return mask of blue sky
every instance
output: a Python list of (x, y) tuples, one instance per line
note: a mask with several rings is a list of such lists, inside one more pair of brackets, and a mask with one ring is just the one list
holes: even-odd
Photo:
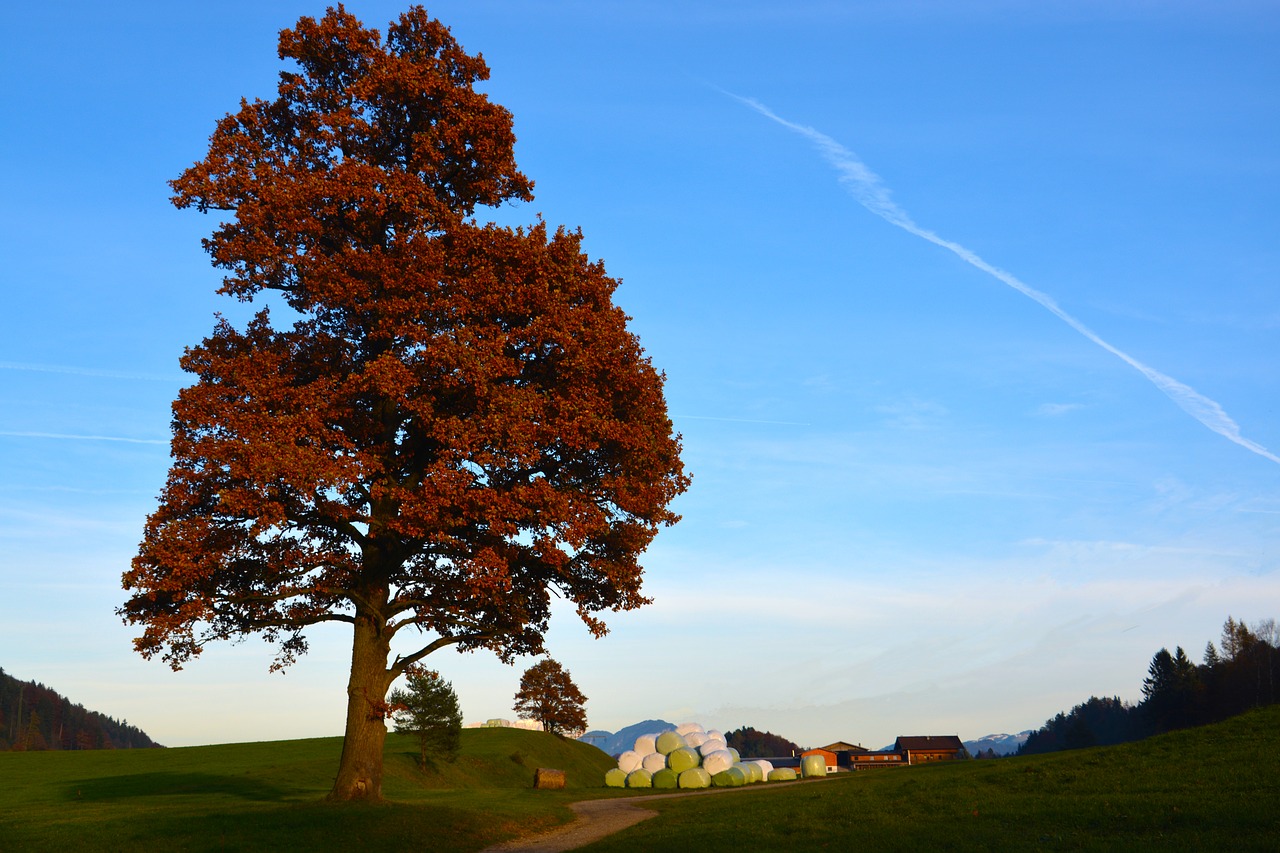
[[(616, 297), (660, 370), (694, 483), (646, 559), (650, 608), (611, 617), (612, 634), (595, 642), (568, 611), (555, 619), (548, 646), (587, 694), (591, 727), (615, 729), (649, 717), (768, 729), (808, 745), (843, 739), (878, 747), (903, 734), (981, 734), (1030, 728), (1093, 694), (1135, 700), (1152, 653), (1181, 643), (1195, 659), (1229, 614), (1251, 623), (1280, 611), (1280, 370), (1280, 9), (1275, 2), (539, 2), (457, 2), (427, 6), (493, 68), (486, 92), (514, 112), (520, 166), (536, 183), (534, 204), (493, 213), (500, 221), (580, 225), (588, 251), (624, 282)], [(211, 330), (214, 311), (243, 318), (245, 308), (214, 295), (218, 277), (198, 245), (214, 221), (168, 205), (166, 181), (203, 155), (214, 121), (247, 97), (274, 95), (277, 30), (324, 6), (293, 1), (207, 4), (54, 2), (11, 9), (2, 62), (5, 132), (0, 135), (0, 249), (5, 301), (0, 324), (0, 667), (141, 727), (166, 745), (340, 734), (349, 640), (338, 628), (313, 635), (313, 652), (284, 675), (268, 674), (269, 654), (256, 640), (212, 649), (179, 674), (137, 656), (119, 619), (120, 581), (166, 473), (169, 403), (184, 380), (176, 359)], [(429, 661), (455, 683), (468, 721), (508, 715), (523, 666), (444, 651)], [(383, 27), (403, 6), (373, 1), (347, 4), (367, 24)]]

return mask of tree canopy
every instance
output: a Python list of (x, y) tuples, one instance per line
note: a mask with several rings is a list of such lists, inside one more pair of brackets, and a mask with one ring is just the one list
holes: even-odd
[[(618, 282), (582, 252), (580, 233), (536, 223), (522, 229), (478, 221), (477, 208), (530, 200), (532, 183), (515, 168), (511, 114), (472, 87), (489, 76), (483, 59), (464, 52), (444, 25), (411, 7), (381, 35), (338, 6), (281, 32), (278, 52), (288, 63), (274, 100), (249, 100), (218, 122), (205, 157), (172, 181), (175, 206), (219, 213), (221, 222), (203, 244), (224, 277), (220, 292), (250, 303), (271, 295), (293, 322), (277, 327), (267, 304), (241, 329), (220, 318), (212, 334), (183, 355), (181, 366), (196, 378), (173, 403), (172, 467), (124, 586), (130, 593), (120, 615), (143, 629), (135, 648), (180, 668), (215, 640), (257, 633), (278, 645), (273, 667), (285, 667), (307, 648), (306, 629), (323, 622), (352, 625), (353, 648), (343, 760), (333, 798), (379, 798), (387, 689), (405, 669), (440, 648), (489, 649), (504, 660), (541, 652), (553, 597), (567, 599), (595, 636), (607, 630), (599, 614), (643, 606), (641, 555), (659, 528), (677, 521), (668, 503), (687, 486), (663, 396), (662, 381), (611, 299)], [(415, 644), (392, 656), (391, 640), (410, 627)]]
[(556, 734), (581, 733), (586, 727), (585, 696), (573, 681), (568, 671), (553, 659), (547, 658), (528, 668), (522, 676), (519, 689), (515, 696), (514, 710), (520, 718), (535, 720), (542, 723), (544, 730)]
[(796, 755), (803, 751), (801, 747), (782, 736), (766, 731), (761, 731), (748, 726), (725, 732), (726, 745), (735, 749), (745, 758), (763, 758)]

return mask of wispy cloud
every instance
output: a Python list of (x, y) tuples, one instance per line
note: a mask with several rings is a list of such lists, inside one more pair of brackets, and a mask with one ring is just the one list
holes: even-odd
[(935, 427), (948, 413), (947, 408), (933, 401), (922, 400), (912, 397), (897, 403), (875, 406), (874, 410), (885, 417), (884, 424), (888, 428), (911, 430), (921, 430)]
[(1044, 403), (1035, 410), (1035, 415), (1046, 417), (1058, 417), (1077, 410), (1084, 408), (1083, 404), (1073, 403)]
[(156, 374), (61, 365), (37, 364), (7, 361), (0, 361), (0, 369), (19, 371), (63, 374), (99, 378), (183, 383), (190, 380), (179, 374)]
[(115, 436), (52, 433), (46, 432), (23, 431), (0, 431), (0, 436), (54, 440), (83, 441), (98, 441), (115, 442), (150, 445), (167, 445), (171, 442), (167, 439), (145, 439)]
[(892, 200), (891, 194), (881, 181), (854, 153), (829, 136), (813, 128), (786, 120), (756, 100), (726, 93), (770, 120), (808, 139), (837, 172), (839, 183), (862, 205), (877, 216), (909, 233), (951, 252), (964, 261), (1036, 302), (1091, 342), (1120, 359), (1140, 373), (1181, 408), (1212, 431), (1268, 460), (1280, 464), (1280, 457), (1261, 445), (1243, 436), (1238, 425), (1217, 402), (1201, 394), (1189, 386), (1143, 363), (1104, 340), (1057, 304), (1050, 296), (1029, 286), (1011, 274), (990, 264), (969, 249), (916, 224), (908, 214)]

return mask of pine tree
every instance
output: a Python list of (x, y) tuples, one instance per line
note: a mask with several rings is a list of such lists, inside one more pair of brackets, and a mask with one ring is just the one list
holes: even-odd
[(389, 704), (393, 710), (392, 719), (397, 733), (409, 733), (417, 736), (420, 748), (420, 764), (425, 771), (429, 765), (429, 756), (437, 755), (451, 762), (455, 760), (460, 746), (462, 719), (457, 696), (450, 682), (443, 679), (438, 672), (415, 667), (406, 673), (406, 689), (398, 689), (392, 692)]

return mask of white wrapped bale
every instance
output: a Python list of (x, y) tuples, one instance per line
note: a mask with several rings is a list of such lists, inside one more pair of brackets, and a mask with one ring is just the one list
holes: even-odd
[(716, 787), (740, 787), (746, 785), (748, 781), (747, 774), (740, 766), (730, 766), (730, 767), (718, 773), (712, 775), (712, 784)]
[(635, 741), (634, 750), (642, 756), (652, 753), (656, 751), (655, 743), (657, 735), (652, 733), (639, 736)]
[(795, 781), (797, 777), (796, 772), (794, 768), (775, 768), (768, 773), (768, 782), (783, 781)]
[(652, 774), (643, 769), (637, 769), (628, 774), (626, 778), (626, 786), (629, 788), (652, 788)]
[(713, 752), (724, 750), (727, 748), (727, 745), (722, 739), (708, 738), (698, 749), (704, 759)]
[(684, 789), (701, 789), (711, 787), (711, 777), (704, 767), (695, 767), (681, 773), (678, 780), (679, 788)]
[(718, 750), (704, 755), (702, 765), (713, 778), (717, 774), (733, 766), (733, 759), (731, 754), (726, 750)]
[(688, 769), (699, 766), (701, 762), (701, 758), (697, 751), (688, 747), (682, 747), (670, 753), (667, 757), (667, 766), (678, 773), (683, 772)]
[(705, 730), (705, 733), (709, 739), (723, 741), (727, 741), (723, 733), (717, 730)]
[(804, 778), (827, 776), (827, 767), (825, 758), (820, 754), (803, 755), (801, 762), (801, 774)]
[(606, 772), (605, 777), (605, 783), (606, 787), (621, 788), (625, 787), (626, 783), (627, 774), (618, 768), (613, 768)]
[(652, 774), (667, 768), (667, 756), (654, 752), (643, 757), (641, 764), (642, 768)]
[(692, 732), (684, 735), (687, 746), (696, 750), (708, 740), (705, 732)]
[(679, 734), (686, 737), (692, 733), (703, 733), (703, 725), (693, 722), (688, 722), (677, 725), (675, 731)]
[(655, 745), (657, 751), (665, 756), (677, 749), (686, 746), (685, 740), (683, 736), (674, 731), (660, 733), (656, 739)]
[(620, 755), (618, 761), (618, 768), (627, 774), (641, 767), (643, 758), (643, 754), (629, 750)]

